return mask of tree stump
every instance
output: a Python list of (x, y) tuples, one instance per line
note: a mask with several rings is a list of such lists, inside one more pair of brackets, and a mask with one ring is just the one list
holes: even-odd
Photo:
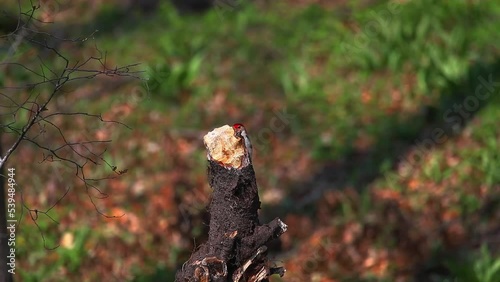
[(207, 149), (208, 169), (208, 180), (213, 192), (212, 199), (209, 207), (210, 219), (208, 242), (204, 243), (178, 271), (176, 275), (176, 281), (224, 281), (247, 282), (268, 281), (268, 277), (274, 273), (283, 276), (285, 269), (281, 267), (271, 267), (268, 261), (266, 243), (277, 238), (286, 231), (287, 227), (278, 217), (269, 223), (263, 225), (259, 224), (258, 213), (260, 203), (254, 170), (252, 164), (250, 155), (242, 139), (236, 135), (232, 127), (226, 125), (209, 132), (204, 138), (204, 142)]

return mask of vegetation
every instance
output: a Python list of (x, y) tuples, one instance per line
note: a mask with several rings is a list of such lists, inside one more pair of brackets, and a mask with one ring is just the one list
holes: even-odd
[[(104, 158), (126, 174), (100, 185), (110, 197), (97, 202), (98, 208), (121, 218), (109, 219), (99, 215), (76, 181), (58, 165), (40, 161), (44, 158), (27, 143), (10, 163), (16, 168), (25, 203), (39, 210), (48, 210), (70, 185), (74, 189), (48, 213), (59, 223), (41, 215), (37, 222), (49, 246), (61, 245), (55, 250), (46, 250), (38, 229), (27, 213), (17, 235), (18, 281), (88, 281), (117, 279), (121, 281), (168, 281), (197, 245), (205, 240), (207, 221), (205, 208), (211, 193), (206, 181), (206, 160), (201, 138), (211, 128), (236, 122), (244, 123), (254, 143), (254, 161), (265, 219), (278, 215), (290, 226), (279, 248), (274, 248), (277, 264), (285, 264), (287, 281), (498, 281), (500, 258), (494, 235), (500, 221), (500, 133), (498, 129), (500, 98), (499, 23), (500, 5), (492, 1), (421, 1), (350, 1), (344, 4), (308, 4), (315, 1), (274, 1), (215, 8), (203, 14), (180, 14), (168, 3), (163, 3), (150, 15), (117, 4), (96, 4), (97, 15), (87, 14), (82, 3), (59, 7), (56, 19), (72, 27), (71, 33), (96, 34), (76, 49), (66, 50), (68, 57), (83, 58), (97, 49), (107, 52), (106, 63), (110, 66), (141, 62), (149, 83), (142, 84), (111, 78), (69, 88), (67, 96), (58, 98), (57, 106), (85, 110), (127, 124), (132, 130), (117, 126), (88, 124), (83, 117), (59, 123), (75, 139), (82, 133), (114, 141)], [(8, 72), (0, 74), (1, 85), (29, 80), (24, 73)], [(28, 65), (37, 63), (22, 57), (15, 58)], [(57, 63), (56, 58), (46, 57), (45, 64)], [(111, 171), (105, 166), (95, 175)]]

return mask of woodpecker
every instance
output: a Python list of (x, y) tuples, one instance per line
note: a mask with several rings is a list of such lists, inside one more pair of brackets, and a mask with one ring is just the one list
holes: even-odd
[(247, 155), (249, 160), (251, 161), (252, 153), (252, 145), (249, 137), (243, 124), (237, 123), (233, 125), (234, 135), (234, 136), (243, 140), (246, 152)]

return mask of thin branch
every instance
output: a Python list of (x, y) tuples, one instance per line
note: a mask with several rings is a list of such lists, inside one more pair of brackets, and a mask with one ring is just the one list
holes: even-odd
[(81, 112), (73, 112), (69, 113), (63, 112), (58, 112), (54, 113), (44, 116), (44, 119), (50, 118), (51, 117), (60, 115), (65, 116), (82, 116), (93, 117), (98, 119), (102, 122), (107, 123), (111, 123), (118, 124), (127, 128), (131, 130), (132, 128), (125, 124), (121, 122), (112, 120), (104, 120), (100, 114), (92, 114)]
[[(30, 216), (31, 219), (36, 226), (42, 238), (44, 244), (44, 248), (48, 250), (54, 250), (58, 248), (59, 244), (54, 247), (51, 248), (47, 247), (45, 238), (44, 234), (37, 221), (38, 221), (38, 214), (43, 214), (46, 216), (55, 223), (59, 225), (59, 222), (52, 218), (48, 213), (67, 196), (71, 188), (69, 187), (66, 191), (63, 196), (56, 200), (56, 202), (48, 209), (44, 211), (29, 208), (24, 200), (23, 196), (23, 192), (21, 190), (21, 200), (24, 208), (29, 212)], [(21, 217), (23, 214), (22, 212)], [(21, 221), (22, 217), (20, 220)]]
[[(122, 122), (111, 120), (105, 120), (101, 115), (82, 112), (64, 112), (56, 110), (52, 113), (48, 112), (48, 106), (58, 97), (65, 93), (63, 87), (71, 83), (88, 80), (101, 76), (116, 77), (130, 77), (143, 80), (141, 76), (143, 72), (135, 70), (140, 64), (133, 64), (108, 68), (107, 53), (102, 51), (94, 44), (97, 55), (80, 60), (70, 60), (70, 57), (65, 55), (65, 51), (48, 43), (53, 39), (62, 42), (84, 42), (93, 37), (98, 30), (83, 38), (71, 39), (60, 38), (42, 30), (42, 24), (47, 23), (34, 18), (36, 11), (40, 9), (39, 5), (35, 6), (31, 0), (31, 9), (27, 11), (22, 11), (20, 1), (18, 1), (19, 16), (16, 29), (7, 36), (16, 36), (6, 55), (0, 63), (0, 71), (11, 69), (22, 72), (31, 77), (32, 82), (21, 85), (11, 85), (4, 87), (5, 93), (0, 92), (0, 97), (6, 105), (0, 105), (2, 121), (0, 127), (1, 131), (15, 137), (3, 156), (0, 155), (0, 169), (4, 166), (23, 141), (34, 146), (42, 151), (42, 159), (40, 163), (47, 162), (61, 162), (70, 168), (75, 170), (75, 175), (85, 186), (87, 195), (94, 206), (97, 213), (107, 218), (118, 218), (125, 215), (108, 215), (97, 206), (96, 200), (109, 197), (93, 183), (102, 180), (114, 179), (127, 172), (127, 169), (119, 170), (104, 158), (110, 140), (92, 140), (93, 138), (84, 138), (91, 140), (76, 141), (64, 132), (54, 117), (74, 117), (79, 116), (96, 119), (100, 122), (116, 124), (132, 129)], [(59, 67), (52, 68), (40, 55), (28, 65), (21, 62), (14, 62), (10, 61), (23, 42), (50, 52)], [(70, 192), (69, 187), (62, 197), (57, 200), (51, 207), (44, 211), (30, 208), (24, 200), (21, 189), (21, 198), (23, 205), (21, 216), (26, 209), (41, 235), (46, 249), (56, 249), (58, 245), (52, 248), (47, 247), (44, 234), (37, 222), (41, 213), (57, 224), (59, 223), (48, 214)], [(87, 177), (85, 166), (100, 165), (111, 168), (112, 172), (104, 173), (105, 177)], [(55, 143), (47, 144), (43, 142), (47, 132), (55, 134)], [(24, 89), (29, 89), (17, 97), (11, 94)]]
[(14, 143), (7, 151), (6, 155), (2, 158), (0, 158), (0, 170), (4, 166), (6, 161), (16, 149), (18, 147), (22, 140), (24, 140), (26, 135), (30, 129), (35, 123), (42, 111), (49, 103), (57, 92), (60, 87), (59, 85), (58, 87), (54, 88), (54, 89), (45, 103), (39, 108), (31, 119), (23, 129), (19, 137)]

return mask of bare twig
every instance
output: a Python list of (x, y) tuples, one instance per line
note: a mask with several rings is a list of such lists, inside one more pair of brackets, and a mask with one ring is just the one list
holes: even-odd
[[(114, 179), (127, 172), (127, 169), (119, 169), (104, 158), (111, 140), (99, 140), (80, 136), (76, 139), (65, 133), (59, 119), (88, 119), (99, 123), (130, 127), (120, 121), (104, 119), (101, 114), (57, 109), (54, 100), (58, 97), (68, 94), (68, 85), (79, 82), (85, 83), (97, 77), (129, 77), (141, 80), (142, 71), (137, 71), (138, 64), (131, 64), (123, 66), (109, 66), (106, 52), (101, 51), (94, 43), (95, 55), (83, 59), (73, 59), (65, 53), (60, 45), (53, 46), (50, 41), (80, 44), (94, 37), (97, 30), (86, 36), (70, 39), (58, 37), (44, 31), (43, 25), (47, 23), (36, 18), (36, 13), (41, 7), (30, 2), (32, 7), (27, 11), (21, 11), (21, 0), (18, 0), (18, 16), (17, 25), (14, 30), (3, 37), (12, 39), (7, 52), (0, 62), (0, 71), (8, 77), (14, 71), (23, 73), (25, 77), (21, 83), (12, 83), (0, 89), (0, 138), (9, 137), (0, 141), (8, 144), (6, 151), (0, 153), (0, 170), (5, 167), (8, 161), (23, 143), (29, 144), (41, 151), (42, 158), (40, 163), (62, 162), (73, 168), (76, 178), (83, 183), (87, 195), (98, 214), (108, 218), (116, 218), (124, 215), (108, 215), (97, 206), (96, 200), (108, 198), (108, 194), (97, 187), (96, 182), (103, 180)], [(58, 247), (47, 247), (44, 234), (38, 223), (39, 215), (43, 215), (53, 222), (59, 224), (48, 214), (71, 190), (67, 189), (63, 196), (56, 201), (50, 208), (44, 211), (28, 207), (22, 191), (21, 198), (24, 207), (39, 230), (46, 249), (53, 249)], [(104, 165), (109, 172), (96, 176), (86, 176), (86, 167)], [(28, 60), (21, 49), (26, 45), (32, 50), (41, 50), (47, 54), (42, 55), (32, 54)], [(55, 63), (46, 60), (47, 55), (51, 57)]]

